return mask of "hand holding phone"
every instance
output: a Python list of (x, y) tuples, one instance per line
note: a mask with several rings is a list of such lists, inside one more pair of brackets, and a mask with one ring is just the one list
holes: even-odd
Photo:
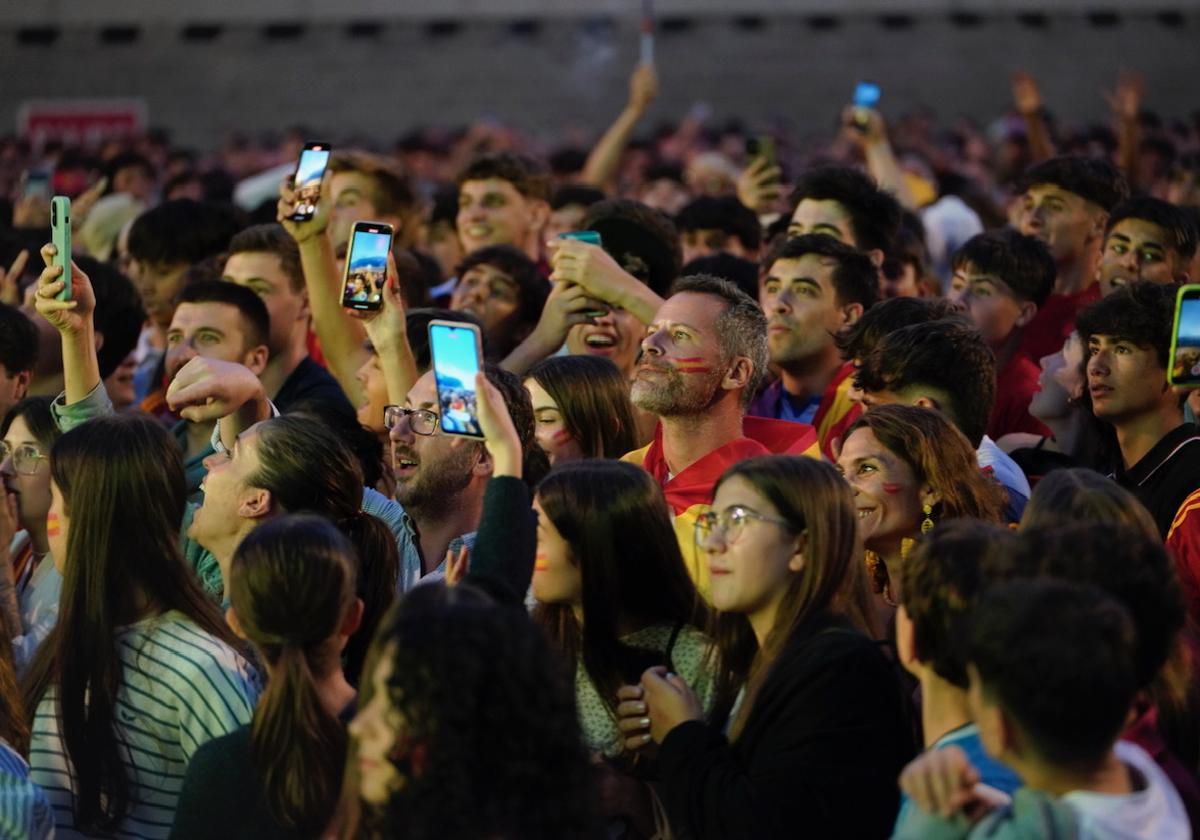
[(344, 308), (361, 311), (378, 311), (382, 305), (384, 284), (386, 279), (388, 257), (390, 253), (393, 235), (393, 227), (384, 222), (355, 222), (351, 236), (346, 260), (342, 292), (342, 304)]
[[(571, 231), (565, 232), (559, 235), (559, 239), (570, 239), (588, 243), (602, 248), (602, 239), (599, 232), (591, 230), (581, 230), (579, 231)], [(585, 315), (593, 318), (602, 317), (609, 313), (607, 309), (585, 311)]]
[(475, 325), (456, 322), (432, 320), (428, 327), (432, 364), (438, 396), (440, 429), (445, 433), (480, 439), (485, 439), (479, 417), (476, 376), (482, 369), (482, 342), (479, 328)]
[(293, 188), (295, 192), (295, 201), (290, 219), (297, 222), (310, 221), (315, 214), (320, 197), (323, 178), (330, 158), (331, 148), (328, 143), (309, 142), (305, 145), (301, 153), (293, 179)]
[(1193, 388), (1200, 387), (1200, 284), (1186, 284), (1178, 289), (1170, 355), (1170, 366), (1168, 370), (1168, 381), (1170, 385), (1185, 388)]
[(72, 290), (71, 285), (71, 200), (64, 196), (56, 196), (51, 200), (50, 215), (52, 242), (56, 249), (53, 264), (62, 268), (63, 290), (57, 295), (57, 299), (67, 301), (71, 299)]

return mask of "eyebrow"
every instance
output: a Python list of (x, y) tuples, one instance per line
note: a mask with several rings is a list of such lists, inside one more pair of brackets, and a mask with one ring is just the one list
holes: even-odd
[(652, 322), (648, 327), (656, 330), (665, 328), (669, 329), (681, 327), (694, 332), (699, 332), (699, 329), (691, 325), (684, 322), (677, 322), (669, 321), (664, 323), (658, 322)]
[(363, 194), (362, 190), (356, 187), (348, 187), (340, 192), (338, 195), (338, 200), (346, 196), (361, 197)]
[(819, 291), (822, 285), (815, 278), (806, 276), (786, 278), (775, 275), (770, 275), (766, 278), (766, 282), (773, 281), (781, 283), (799, 283), (816, 287)]
[[(1123, 233), (1112, 232), (1109, 236), (1109, 240), (1118, 240), (1127, 244), (1133, 244), (1133, 239)], [(1154, 247), (1166, 250), (1168, 245), (1152, 240), (1146, 240), (1141, 243), (1141, 247)]]
[(535, 413), (542, 411), (551, 410), (562, 413), (561, 412), (557, 405), (541, 405), (537, 406), (534, 406)]

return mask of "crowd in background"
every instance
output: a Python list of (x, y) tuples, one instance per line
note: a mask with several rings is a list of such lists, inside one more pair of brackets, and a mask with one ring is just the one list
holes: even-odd
[[(1137, 75), (1122, 73), (1102, 102), (1112, 118), (1086, 126), (1060, 123), (1028, 73), (1012, 77), (1013, 109), (986, 126), (920, 108), (901, 115), (849, 104), (841, 114), (796, 114), (803, 134), (715, 119), (703, 109), (654, 125), (658, 71), (644, 64), (631, 73), (628, 103), (599, 137), (542, 145), (497, 122), (413, 129), (398, 140), (313, 135), (297, 126), (272, 139), (233, 134), (217, 151), (178, 147), (165, 129), (85, 147), (0, 138), (0, 618), (12, 645), (0, 645), (0, 834), (6, 837), (869, 838), (1189, 838), (1200, 820), (1200, 392), (1170, 384), (1195, 366), (1172, 357), (1177, 288), (1200, 276), (1200, 115), (1156, 115)], [(427, 329), (435, 319), (479, 328), (484, 363), (474, 385), (472, 437), (446, 433)], [(394, 226), (381, 306), (364, 312), (342, 308), (347, 249), (357, 221)], [(314, 214), (296, 218), (296, 158), (313, 139), (334, 146)], [(72, 198), (73, 254), (64, 272), (48, 226), (52, 194)]]

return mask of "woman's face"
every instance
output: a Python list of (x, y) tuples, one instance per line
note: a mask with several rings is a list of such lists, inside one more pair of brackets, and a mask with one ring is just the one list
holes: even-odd
[[(45, 523), (51, 507), (51, 484), (48, 453), (31, 433), (24, 417), (15, 417), (3, 439), (9, 453), (0, 463), (0, 478), (3, 482), (3, 491), (16, 495), (19, 521), (22, 528), (32, 531), (40, 529)], [(21, 470), (17, 470), (17, 461), (21, 462)]]
[(348, 728), (350, 735), (355, 739), (361, 800), (378, 807), (386, 803), (391, 796), (403, 787), (404, 778), (391, 759), (398, 741), (404, 733), (405, 723), (402, 713), (392, 705), (388, 682), (392, 674), (396, 649), (394, 643), (384, 649), (371, 676), (372, 690), (371, 701), (359, 709)]
[(51, 480), (51, 502), (47, 518), (47, 536), (49, 548), (54, 559), (54, 565), (60, 574), (64, 573), (69, 520), (65, 512), (63, 497), (56, 483)]
[(803, 568), (805, 560), (799, 549), (798, 537), (785, 525), (778, 510), (747, 481), (740, 477), (733, 477), (721, 484), (709, 510), (717, 517), (704, 536), (698, 536), (700, 550), (706, 555), (711, 584), (711, 598), (714, 607), (722, 612), (753, 614), (775, 609), (786, 593), (791, 576)]
[(565, 604), (576, 606), (582, 605), (582, 576), (580, 568), (573, 561), (570, 545), (557, 529), (537, 499), (533, 506), (538, 518), (537, 533), (537, 548), (532, 585), (534, 597), (540, 602), (547, 604)]
[(1061, 350), (1040, 359), (1041, 371), (1038, 381), (1039, 391), (1033, 395), (1030, 406), (1031, 415), (1042, 420), (1052, 420), (1068, 417), (1073, 409), (1072, 403), (1083, 395), (1086, 382), (1083, 366), (1084, 349), (1078, 332), (1072, 332)]
[(551, 466), (587, 457), (580, 444), (567, 429), (560, 410), (552, 396), (534, 378), (527, 378), (525, 382), (525, 386), (530, 395), (535, 417), (535, 436), (537, 444), (547, 453)]
[(862, 427), (851, 433), (844, 444), (836, 466), (853, 488), (858, 517), (859, 532), (866, 549), (886, 556), (899, 552), (901, 539), (917, 535), (923, 517), (922, 508), (923, 488), (906, 462), (881, 444), (870, 428)]

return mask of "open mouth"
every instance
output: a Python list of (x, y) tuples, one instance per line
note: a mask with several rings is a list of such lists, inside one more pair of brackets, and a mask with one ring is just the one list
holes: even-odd
[(419, 465), (418, 461), (415, 457), (408, 453), (398, 453), (394, 456), (393, 463), (394, 472), (397, 478), (406, 477), (410, 475), (416, 471)]
[(858, 514), (858, 518), (860, 521), (868, 517), (875, 512), (876, 508), (871, 507), (869, 508), (859, 508), (857, 512)]
[(585, 345), (591, 348), (610, 348), (615, 346), (617, 342), (615, 336), (609, 334), (599, 333), (593, 333), (585, 337), (584, 341)]
[(482, 224), (473, 224), (465, 227), (464, 234), (471, 238), (480, 239), (492, 236), (493, 230), (490, 225)]

